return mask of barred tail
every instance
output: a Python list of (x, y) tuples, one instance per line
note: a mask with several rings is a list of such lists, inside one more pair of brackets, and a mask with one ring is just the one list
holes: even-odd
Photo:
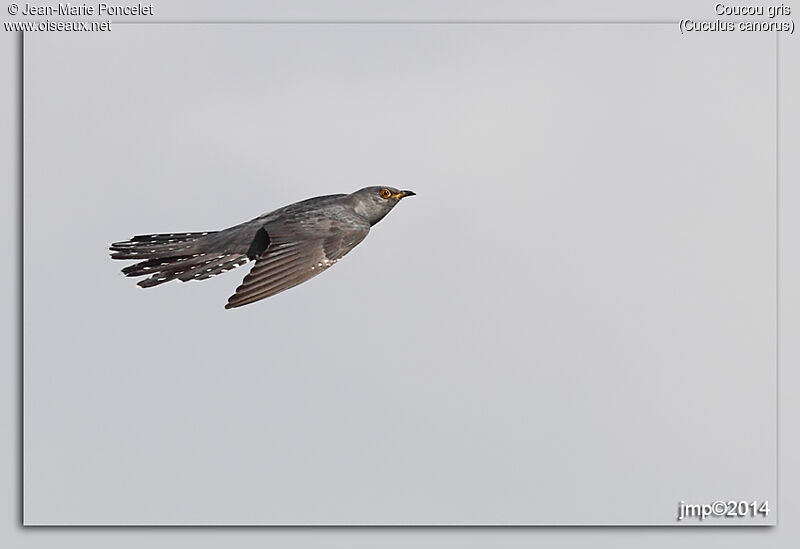
[(245, 254), (220, 252), (214, 250), (213, 240), (209, 239), (216, 232), (198, 232), (194, 233), (172, 233), (134, 236), (131, 240), (113, 243), (110, 247), (112, 259), (125, 259), (144, 260), (121, 270), (127, 276), (150, 276), (138, 282), (140, 287), (150, 287), (176, 279), (184, 281), (205, 279), (246, 263), (248, 259)]

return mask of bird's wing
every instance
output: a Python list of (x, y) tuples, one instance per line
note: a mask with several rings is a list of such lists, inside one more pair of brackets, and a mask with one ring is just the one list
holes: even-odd
[(363, 240), (369, 232), (369, 222), (344, 208), (331, 207), (324, 212), (311, 215), (299, 214), (268, 223), (263, 227), (269, 243), (257, 258), (254, 266), (228, 301), (226, 309), (238, 307), (269, 297), (299, 284), (315, 276), (331, 266)]

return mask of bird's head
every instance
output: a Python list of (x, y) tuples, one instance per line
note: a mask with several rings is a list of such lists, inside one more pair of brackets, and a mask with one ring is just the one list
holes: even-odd
[(392, 187), (384, 186), (372, 186), (358, 190), (350, 195), (353, 201), (353, 205), (356, 212), (365, 218), (373, 225), (382, 219), (402, 198), (415, 195), (414, 191), (406, 190), (399, 190)]

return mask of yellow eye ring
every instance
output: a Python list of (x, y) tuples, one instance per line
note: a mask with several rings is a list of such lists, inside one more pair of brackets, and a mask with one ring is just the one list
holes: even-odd
[(382, 188), (384, 189), (381, 189), (379, 194), (382, 198), (387, 199), (391, 197), (392, 196), (392, 192), (388, 189), (386, 188)]

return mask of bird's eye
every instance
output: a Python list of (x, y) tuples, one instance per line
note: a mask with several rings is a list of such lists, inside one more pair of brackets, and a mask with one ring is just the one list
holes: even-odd
[(391, 197), (392, 193), (389, 189), (385, 188), (384, 188), (382, 189), (381, 189), (379, 194), (382, 198), (387, 199)]

